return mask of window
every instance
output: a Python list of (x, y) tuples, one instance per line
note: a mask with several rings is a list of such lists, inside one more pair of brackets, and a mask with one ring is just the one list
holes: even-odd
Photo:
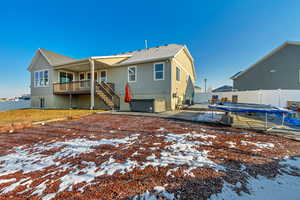
[(164, 80), (164, 63), (157, 63), (155, 64), (154, 65), (154, 80)]
[[(98, 77), (98, 73), (96, 72), (94, 72), (94, 79), (95, 81), (99, 78), (96, 77)], [(87, 80), (91, 80), (91, 74), (89, 71), (87, 74)]]
[(186, 76), (186, 81), (189, 82), (190, 77), (188, 73)]
[(106, 82), (107, 80), (107, 71), (105, 70), (101, 71), (100, 72), (100, 82)]
[(71, 82), (74, 80), (74, 76), (73, 73), (67, 72), (59, 72), (59, 82), (62, 83), (66, 83)]
[(137, 71), (136, 70), (136, 66), (131, 66), (133, 67), (128, 67), (128, 82), (136, 82), (136, 77)]
[(49, 84), (49, 77), (48, 70), (44, 70), (42, 71), (38, 71), (34, 72), (34, 85), (35, 87), (39, 87), (48, 86)]
[(179, 67), (176, 67), (176, 81), (179, 82), (181, 81), (181, 71)]
[(79, 76), (80, 86), (81, 88), (85, 87), (86, 82), (84, 81), (85, 79), (85, 73), (83, 72), (84, 73), (80, 73)]

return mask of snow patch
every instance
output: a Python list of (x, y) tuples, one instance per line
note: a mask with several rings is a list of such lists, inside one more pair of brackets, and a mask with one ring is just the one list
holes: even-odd
[(274, 144), (272, 143), (256, 142), (245, 141), (241, 141), (241, 145), (246, 145), (244, 146), (250, 145), (257, 146), (255, 147), (261, 148), (265, 148), (269, 149), (274, 148)]

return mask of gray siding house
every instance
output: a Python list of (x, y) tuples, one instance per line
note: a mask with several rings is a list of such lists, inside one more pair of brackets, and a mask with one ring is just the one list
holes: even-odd
[(238, 73), (231, 77), (233, 81), (233, 88), (240, 91), (247, 90), (257, 90), (261, 89), (265, 90), (284, 89), (300, 89), (300, 42), (286, 42), (280, 46), (264, 57), (253, 65), (247, 69)]
[(43, 49), (38, 49), (28, 69), (31, 74), (31, 87), (32, 107), (37, 108), (60, 109), (76, 108), (85, 109), (111, 109), (130, 110), (129, 104), (124, 102), (125, 88), (126, 83), (128, 83), (132, 93), (133, 99), (141, 100), (158, 99), (164, 102), (164, 110), (174, 110), (176, 106), (182, 104), (187, 101), (192, 101), (194, 92), (194, 85), (196, 77), (194, 63), (193, 59), (186, 46), (173, 44), (162, 46), (107, 56), (98, 56), (81, 59), (75, 59)]

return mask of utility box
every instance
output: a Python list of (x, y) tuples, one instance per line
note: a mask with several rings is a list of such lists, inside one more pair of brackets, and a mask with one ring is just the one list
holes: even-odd
[(130, 103), (130, 110), (134, 112), (162, 112), (166, 111), (166, 107), (165, 100), (163, 99), (133, 99)]

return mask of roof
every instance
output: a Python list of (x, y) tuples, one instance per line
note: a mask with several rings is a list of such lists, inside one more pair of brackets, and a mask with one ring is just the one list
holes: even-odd
[[(186, 46), (182, 45), (174, 44), (166, 44), (168, 45), (159, 46), (151, 48), (144, 49), (133, 51), (117, 54), (109, 56), (99, 56), (80, 59), (76, 59), (69, 57), (40, 48), (38, 51), (46, 58), (50, 65), (55, 66), (74, 63), (81, 62), (91, 59), (111, 58), (116, 57), (126, 57), (128, 58), (112, 65), (117, 66), (135, 64), (146, 62), (150, 62), (157, 61), (174, 57), (182, 50), (186, 51), (186, 52), (193, 64), (193, 74), (196, 79), (196, 74), (194, 66), (194, 61)], [(30, 71), (30, 66), (29, 69)]]
[(231, 77), (230, 78), (230, 79), (234, 79), (239, 76), (239, 74), (243, 72), (244, 71), (240, 71), (238, 72)]
[(39, 50), (44, 57), (46, 58), (49, 63), (49, 64), (54, 65), (55, 65), (68, 62), (76, 60), (76, 59), (66, 56), (56, 53), (49, 51), (45, 49), (40, 48)]
[(123, 61), (120, 63), (118, 64), (130, 64), (143, 62), (152, 60), (156, 60), (164, 58), (169, 58), (174, 56), (185, 46), (174, 44), (170, 44), (168, 45), (160, 46), (156, 47), (139, 50), (118, 54), (117, 55), (129, 54), (132, 56), (127, 59), (128, 60)]
[(228, 85), (223, 85), (225, 86), (222, 86), (211, 91), (214, 92), (221, 92), (232, 91), (233, 89), (233, 87)]
[(269, 58), (284, 48), (289, 45), (300, 45), (300, 42), (294, 41), (287, 41), (281, 45), (273, 50), (268, 54), (249, 67), (243, 71), (241, 71), (232, 76), (231, 79), (233, 80), (239, 77), (244, 74), (248, 71), (253, 68), (258, 64), (263, 61)]

